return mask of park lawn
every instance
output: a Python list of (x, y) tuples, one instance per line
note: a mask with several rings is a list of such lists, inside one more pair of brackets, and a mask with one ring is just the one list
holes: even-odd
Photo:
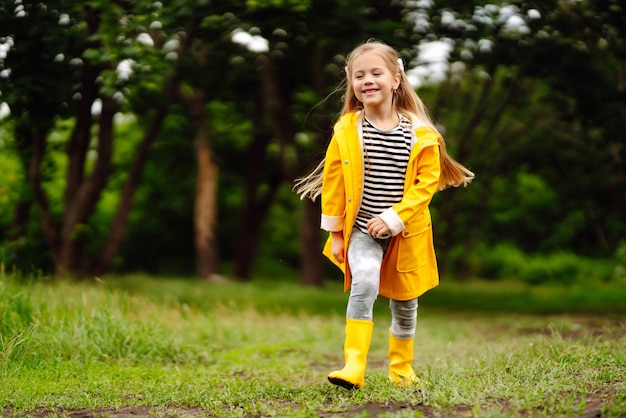
[(626, 310), (623, 285), (531, 288), (518, 283), (448, 282), (421, 298), (416, 341), (415, 371), (428, 383), (423, 388), (397, 388), (386, 380), (386, 357), (389, 316), (384, 298), (377, 301), (374, 333), (364, 389), (350, 392), (327, 383), (327, 372), (342, 365), (343, 317), (347, 295), (342, 292), (340, 283), (331, 283), (325, 289), (307, 288), (286, 280), (214, 283), (178, 279), (135, 276), (80, 282), (50, 282), (42, 280), (26, 285), (3, 275), (0, 280), (0, 414), (4, 416), (68, 416), (81, 410), (82, 416), (118, 416), (141, 413), (147, 416), (360, 416), (410, 417), (415, 416), (585, 416), (617, 417), (626, 415)]

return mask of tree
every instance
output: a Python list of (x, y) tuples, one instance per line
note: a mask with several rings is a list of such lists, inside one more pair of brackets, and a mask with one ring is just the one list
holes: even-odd
[[(118, 77), (117, 68), (122, 61), (145, 53), (135, 39), (137, 27), (133, 26), (132, 13), (152, 5), (102, 2), (91, 2), (83, 6), (63, 1), (26, 3), (5, 1), (2, 5), (2, 37), (11, 40), (11, 48), (2, 65), (10, 74), (2, 92), (14, 119), (17, 148), (27, 172), (35, 203), (40, 214), (43, 233), (52, 253), (55, 273), (60, 276), (83, 274), (87, 271), (105, 271), (119, 247), (134, 195), (149, 147), (156, 137), (167, 111), (173, 84), (173, 78), (162, 78), (161, 100), (152, 115), (134, 161), (129, 169), (126, 183), (120, 199), (120, 206), (95, 267), (87, 262), (86, 245), (91, 242), (89, 221), (111, 173), (114, 138), (114, 115), (120, 111), (125, 82)], [(54, 211), (44, 185), (44, 170), (50, 163), (46, 156), (49, 133), (57, 120), (74, 117), (74, 126), (67, 145), (67, 166), (61, 212)], [(96, 155), (93, 159), (89, 157), (91, 151)]]
[[(441, 85), (427, 89), (435, 116), (444, 124), (446, 137), (455, 156), (476, 170), (477, 178), (468, 191), (449, 193), (435, 201), (436, 214), (442, 225), (438, 230), (438, 242), (446, 249), (443, 253), (457, 259), (459, 271), (473, 272), (476, 265), (476, 253), (504, 241), (530, 252), (558, 251), (565, 248), (585, 255), (606, 256), (618, 245), (624, 225), (616, 219), (624, 209), (624, 177), (623, 148), (614, 141), (620, 137), (616, 126), (626, 110), (622, 83), (624, 54), (624, 16), (622, 7), (618, 1), (584, 2), (509, 2), (496, 5), (483, 2), (462, 3), (451, 1), (437, 3), (436, 8), (421, 10), (428, 16), (430, 39), (438, 39), (450, 46), (448, 79)], [(602, 196), (611, 196), (608, 206)], [(443, 256), (442, 265), (450, 265)]]
[[(181, 84), (176, 95), (177, 100), (186, 108), (196, 132), (195, 146), (197, 169), (196, 194), (194, 217), (194, 226), (197, 272), (200, 277), (206, 279), (214, 278), (219, 269), (216, 230), (218, 219), (217, 191), (219, 170), (213, 150), (211, 121), (207, 108), (208, 101), (217, 97), (224, 88), (221, 84), (229, 70), (227, 63), (228, 51), (232, 50), (230, 35), (237, 26), (238, 21), (233, 12), (241, 11), (242, 3), (237, 1), (215, 3), (201, 3), (190, 9), (183, 9), (175, 19), (170, 19), (168, 26), (176, 34), (177, 22), (190, 22), (185, 29), (186, 38), (193, 40), (188, 58), (182, 62), (181, 75)], [(221, 62), (219, 67), (211, 64)]]

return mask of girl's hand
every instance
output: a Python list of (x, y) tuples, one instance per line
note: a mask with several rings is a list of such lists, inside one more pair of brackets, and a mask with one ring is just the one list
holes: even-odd
[(345, 247), (343, 234), (342, 230), (338, 232), (332, 232), (331, 252), (336, 261), (340, 263), (344, 263), (345, 259), (344, 258), (344, 251)]
[(391, 236), (391, 231), (385, 222), (379, 217), (374, 217), (368, 221), (367, 226), (369, 235), (373, 237), (378, 239), (387, 238)]

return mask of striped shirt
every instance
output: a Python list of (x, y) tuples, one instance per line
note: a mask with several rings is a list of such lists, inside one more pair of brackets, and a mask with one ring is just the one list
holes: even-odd
[(380, 214), (394, 204), (400, 202), (403, 196), (405, 176), (411, 150), (412, 134), (411, 122), (404, 116), (400, 115), (400, 123), (390, 130), (380, 130), (370, 123), (367, 119), (363, 117), (363, 140), (364, 178), (362, 202), (355, 222), (356, 228), (367, 234), (367, 224), (368, 220)]

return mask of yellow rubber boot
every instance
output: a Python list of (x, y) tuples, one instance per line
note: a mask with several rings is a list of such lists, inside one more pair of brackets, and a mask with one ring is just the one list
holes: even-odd
[(365, 372), (367, 360), (367, 356), (370, 346), (373, 329), (373, 322), (368, 320), (346, 319), (345, 335), (346, 335), (344, 347), (345, 368), (331, 372), (328, 376), (328, 380), (335, 385), (341, 386), (347, 389), (360, 389), (364, 384)]
[(391, 330), (389, 333), (389, 372), (388, 377), (391, 382), (399, 386), (406, 386), (421, 385), (422, 383), (415, 373), (411, 364), (414, 358), (414, 338), (404, 339), (398, 338), (392, 335)]

